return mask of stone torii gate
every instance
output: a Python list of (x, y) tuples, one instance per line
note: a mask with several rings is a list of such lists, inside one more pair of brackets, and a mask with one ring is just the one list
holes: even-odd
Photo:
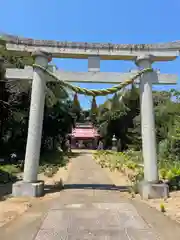
[[(79, 43), (74, 43), (50, 41), (46, 41), (27, 39), (6, 35), (5, 38), (5, 47), (7, 51), (17, 56), (24, 56), (30, 63), (32, 60), (31, 55), (35, 60), (35, 64), (48, 68), (48, 64), (50, 57), (73, 58), (88, 59), (88, 64), (89, 70), (87, 73), (77, 72), (78, 73), (59, 71), (53, 67), (51, 70), (55, 75), (67, 82), (112, 83), (118, 83), (122, 82), (126, 79), (131, 77), (136, 73), (105, 73), (99, 72), (100, 68), (100, 60), (129, 60), (134, 61), (136, 65), (142, 69), (147, 68), (151, 68), (152, 63), (156, 61), (170, 61), (176, 59), (179, 53), (177, 49), (180, 49), (179, 42), (164, 44), (143, 44), (139, 45), (107, 44)], [(26, 67), (25, 69), (7, 69), (6, 74), (7, 79), (33, 80), (29, 121), (28, 135), (25, 160), (24, 177), (22, 182), (18, 182), (13, 185), (13, 195), (17, 196), (21, 195), (36, 196), (42, 196), (44, 187), (43, 182), (38, 182), (37, 177), (39, 162), (44, 105), (46, 81), (49, 79), (41, 69), (37, 68)], [(158, 184), (158, 174), (155, 129), (152, 92), (152, 84), (176, 84), (177, 76), (166, 74), (160, 74), (154, 71), (145, 73), (137, 80), (140, 85), (140, 99), (142, 139), (142, 145), (144, 164), (144, 181), (140, 186), (141, 195), (145, 198), (151, 197), (168, 196), (168, 187), (164, 184)]]

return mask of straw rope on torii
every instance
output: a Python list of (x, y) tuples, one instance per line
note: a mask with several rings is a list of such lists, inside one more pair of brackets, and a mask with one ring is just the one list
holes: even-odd
[(57, 80), (65, 87), (69, 88), (70, 89), (79, 94), (84, 94), (84, 95), (96, 97), (97, 96), (106, 96), (106, 95), (115, 93), (128, 85), (133, 83), (135, 79), (136, 79), (146, 72), (153, 72), (153, 69), (151, 68), (147, 68), (140, 71), (131, 78), (121, 83), (110, 88), (102, 89), (98, 90), (94, 89), (88, 89), (75, 86), (60, 79), (53, 73), (46, 68), (36, 64), (33, 64), (33, 66), (42, 70), (50, 76)]

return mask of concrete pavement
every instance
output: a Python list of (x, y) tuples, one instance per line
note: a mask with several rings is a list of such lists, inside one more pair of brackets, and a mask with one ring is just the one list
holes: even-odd
[[(146, 204), (132, 201), (124, 194), (112, 184), (110, 180), (103, 170), (93, 161), (90, 154), (85, 154), (73, 159), (70, 175), (63, 191), (61, 191), (58, 198), (43, 205), (36, 206), (26, 213), (15, 222), (0, 230), (0, 239), (5, 240), (9, 240), (13, 238), (13, 240), (57, 240), (61, 239), (76, 240), (116, 239), (129, 240), (154, 240), (158, 239), (165, 240), (170, 240), (170, 236), (175, 240), (180, 238), (180, 229), (179, 225), (165, 217), (162, 213), (150, 208)], [(126, 189), (122, 187), (122, 192)], [(171, 235), (168, 234), (169, 230)]]

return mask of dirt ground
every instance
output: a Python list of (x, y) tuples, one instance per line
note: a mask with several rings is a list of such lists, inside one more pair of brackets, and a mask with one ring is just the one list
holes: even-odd
[[(167, 199), (166, 200), (162, 199), (156, 199), (142, 200), (139, 194), (138, 194), (134, 196), (137, 200), (142, 201), (149, 205), (151, 207), (153, 207), (160, 211), (161, 211), (160, 205), (163, 204), (165, 208), (165, 213), (161, 213), (168, 216), (172, 219), (180, 223), (180, 191), (175, 191), (170, 193), (170, 197)], [(128, 179), (124, 174), (117, 171), (113, 171), (112, 173), (109, 169), (104, 168), (105, 173), (106, 172), (113, 183), (118, 186), (130, 186), (130, 183)], [(131, 197), (132, 197), (129, 193), (125, 193)]]
[[(17, 217), (22, 214), (35, 204), (43, 201), (47, 201), (56, 197), (59, 195), (59, 191), (56, 191), (47, 193), (44, 197), (38, 198), (8, 198), (4, 201), (0, 201), (0, 227), (1, 227)], [(165, 208), (165, 213), (161, 213), (168, 216), (172, 219), (180, 223), (180, 191), (176, 191), (171, 193), (169, 198), (165, 200), (161, 199), (142, 200), (140, 196), (136, 194), (135, 198), (140, 201), (143, 201), (151, 207), (155, 208), (160, 211), (160, 205), (163, 204)], [(54, 185), (62, 179), (63, 183), (67, 180), (71, 166), (71, 161), (66, 168), (60, 168), (56, 174), (51, 178), (46, 177), (42, 174), (38, 175), (40, 180), (44, 180), (46, 185)], [(112, 172), (108, 169), (104, 167), (104, 170), (111, 180), (116, 186), (130, 186), (130, 183), (128, 179), (124, 174), (117, 171)], [(132, 197), (128, 192), (124, 192), (125, 195), (130, 198)]]
[[(19, 198), (8, 198), (4, 201), (0, 201), (0, 227), (15, 219), (18, 216), (22, 214), (35, 204), (40, 202), (41, 201), (46, 201), (50, 199), (52, 199), (59, 195), (59, 191), (50, 192), (48, 193), (43, 197), (39, 198), (27, 198), (23, 197)], [(45, 184), (47, 185), (56, 186), (57, 183), (61, 181), (64, 182), (67, 180), (69, 172), (71, 165), (71, 160), (66, 167), (60, 168), (59, 169), (57, 173), (51, 178), (44, 176), (44, 174), (39, 174), (39, 180), (44, 180)]]
[(170, 193), (170, 197), (169, 198), (165, 200), (161, 199), (151, 199), (147, 201), (140, 199), (142, 198), (138, 195), (137, 194), (136, 198), (141, 200), (141, 201), (145, 202), (152, 207), (154, 207), (158, 210), (160, 211), (160, 205), (163, 204), (165, 208), (165, 212), (164, 214), (168, 216), (172, 219), (180, 223), (180, 191), (175, 191)]

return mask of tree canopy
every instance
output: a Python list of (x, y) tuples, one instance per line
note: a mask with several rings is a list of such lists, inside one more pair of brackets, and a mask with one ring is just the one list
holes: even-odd
[[(111, 140), (114, 133), (121, 143), (121, 151), (125, 150), (129, 148), (132, 148), (136, 150), (141, 150), (142, 143), (141, 142), (141, 125), (140, 110), (139, 89), (134, 86), (130, 89), (125, 89), (123, 96), (121, 92), (116, 94), (101, 105), (99, 106), (98, 110), (97, 123), (99, 127), (100, 132), (104, 138), (107, 149), (111, 144)], [(160, 158), (164, 156), (174, 158), (180, 158), (180, 91), (172, 89), (171, 91), (153, 91), (154, 110), (155, 114), (156, 133), (158, 149), (158, 153), (160, 156)]]

